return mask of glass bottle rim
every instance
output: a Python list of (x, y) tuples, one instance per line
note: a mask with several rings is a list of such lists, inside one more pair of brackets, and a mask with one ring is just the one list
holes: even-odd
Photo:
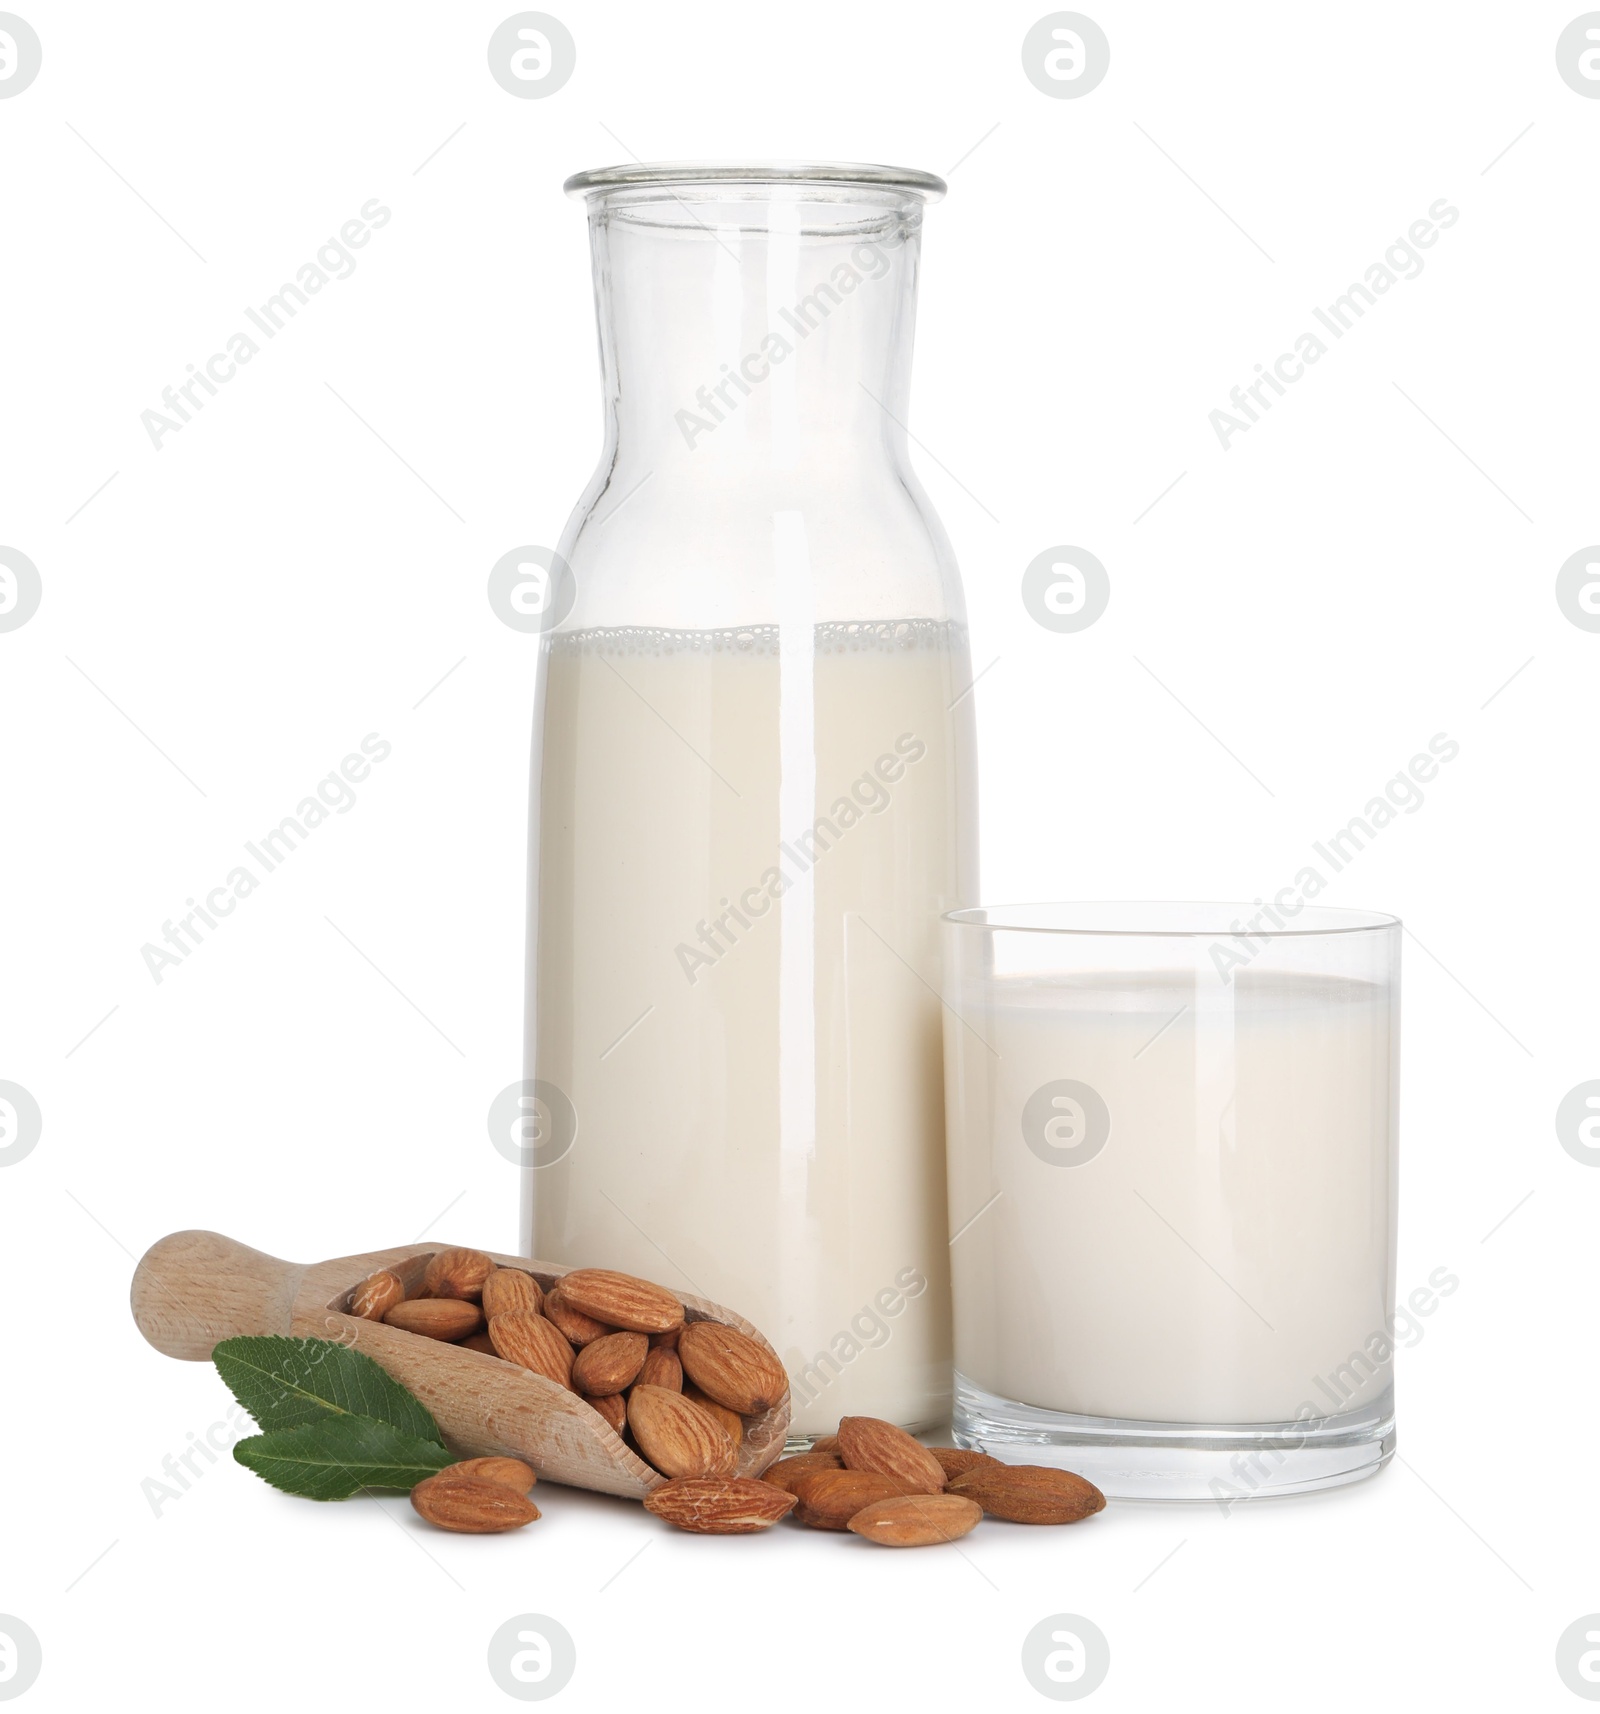
[(819, 190), (895, 191), (917, 195), (927, 202), (938, 201), (947, 191), (946, 181), (922, 170), (867, 163), (841, 162), (679, 162), (632, 163), (582, 171), (566, 179), (563, 189), (570, 196), (598, 197), (617, 191), (658, 189), (664, 191), (705, 186), (748, 185), (754, 187), (815, 187)]
[[(1082, 903), (1051, 901), (980, 906), (945, 913), (941, 920), (956, 927), (980, 931), (1097, 936), (1116, 938), (1227, 938), (1242, 924), (1252, 939), (1288, 939), (1319, 935), (1384, 932), (1401, 928), (1401, 918), (1381, 911), (1303, 904), (1292, 916), (1281, 908), (1257, 902), (1100, 901)], [(1268, 909), (1283, 918), (1280, 925), (1273, 925)]]

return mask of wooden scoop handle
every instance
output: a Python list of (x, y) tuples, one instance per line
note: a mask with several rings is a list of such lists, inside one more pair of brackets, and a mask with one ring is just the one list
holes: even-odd
[(239, 1335), (289, 1334), (292, 1329), (295, 1300), (307, 1268), (288, 1263), (217, 1233), (192, 1229), (173, 1234), (157, 1242), (139, 1262), (132, 1282), (131, 1305), (134, 1319), (148, 1342), (166, 1355), (181, 1359), (206, 1361), (219, 1341)]

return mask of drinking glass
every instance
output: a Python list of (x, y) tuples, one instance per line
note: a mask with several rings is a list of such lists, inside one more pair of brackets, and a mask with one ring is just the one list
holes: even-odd
[(946, 915), (944, 988), (957, 1441), (1004, 1457), (1063, 1464), (1119, 1496), (1237, 1500), (1346, 1483), (1379, 1469), (1393, 1453), (1393, 1351), (1456, 1284), (1442, 1271), (1395, 1310), (1400, 923), (1390, 915), (1282, 904), (1032, 904), (963, 909)]

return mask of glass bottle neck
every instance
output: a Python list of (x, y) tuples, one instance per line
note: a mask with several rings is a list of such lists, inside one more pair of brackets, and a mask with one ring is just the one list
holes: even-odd
[(591, 203), (591, 229), (607, 418), (607, 459), (618, 482), (666, 473), (681, 481), (719, 473), (804, 472), (810, 480), (902, 465), (915, 311), (921, 200), (880, 193), (839, 200), (786, 197), (734, 199), (718, 194)]

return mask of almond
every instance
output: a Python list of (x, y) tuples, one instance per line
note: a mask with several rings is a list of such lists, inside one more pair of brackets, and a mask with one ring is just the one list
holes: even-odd
[(987, 1454), (975, 1450), (936, 1447), (928, 1449), (939, 1464), (945, 1475), (947, 1483), (955, 1476), (975, 1468), (997, 1465), (1001, 1462)]
[(583, 1268), (564, 1274), (556, 1287), (566, 1305), (611, 1327), (650, 1333), (666, 1332), (684, 1320), (684, 1309), (679, 1297), (664, 1288), (628, 1274), (605, 1269)]
[(444, 1341), (454, 1341), (478, 1331), (484, 1322), (477, 1304), (447, 1298), (443, 1299), (420, 1299), (397, 1304), (386, 1312), (383, 1319), (386, 1324), (409, 1332)]
[(673, 1480), (644, 1497), (644, 1508), (675, 1526), (694, 1533), (741, 1534), (763, 1531), (786, 1515), (796, 1504), (794, 1496), (753, 1478), (705, 1477)]
[(665, 1331), (651, 1334), (650, 1343), (652, 1349), (664, 1349), (676, 1352), (682, 1331), (682, 1323)]
[(706, 1410), (722, 1424), (737, 1447), (743, 1442), (744, 1424), (739, 1414), (714, 1400), (691, 1383), (684, 1383), (681, 1388), (685, 1396)]
[(571, 1373), (572, 1383), (579, 1391), (592, 1396), (607, 1396), (623, 1392), (638, 1378), (648, 1353), (648, 1342), (644, 1333), (623, 1331), (604, 1335), (584, 1346), (574, 1360)]
[(492, 1356), (499, 1356), (487, 1332), (479, 1332), (464, 1339), (459, 1342), (461, 1348)]
[(489, 1326), (489, 1334), (497, 1352), (502, 1358), (544, 1376), (560, 1385), (570, 1387), (573, 1358), (571, 1347), (556, 1326), (534, 1311), (514, 1311), (495, 1317)]
[(812, 1440), (809, 1450), (816, 1452), (837, 1452), (838, 1438), (837, 1434), (816, 1437)]
[(712, 1415), (680, 1394), (654, 1386), (634, 1386), (627, 1401), (627, 1423), (646, 1461), (668, 1478), (732, 1475), (736, 1451), (730, 1435)]
[(661, 1386), (671, 1391), (681, 1392), (683, 1388), (683, 1371), (675, 1350), (662, 1347), (652, 1347), (647, 1353), (643, 1366), (637, 1378), (643, 1384)]
[(435, 1298), (476, 1300), (481, 1297), (485, 1282), (496, 1266), (488, 1255), (473, 1249), (455, 1247), (439, 1251), (427, 1266), (422, 1283), (424, 1295)]
[(912, 1547), (951, 1542), (968, 1533), (982, 1519), (983, 1509), (976, 1502), (957, 1495), (932, 1494), (890, 1498), (869, 1504), (849, 1519), (847, 1529), (871, 1541), (889, 1547)]
[(777, 1404), (788, 1391), (788, 1377), (780, 1362), (766, 1346), (734, 1328), (705, 1319), (685, 1325), (677, 1350), (686, 1376), (715, 1401), (743, 1416), (762, 1412)]
[(350, 1296), (348, 1314), (365, 1319), (382, 1320), (389, 1309), (405, 1301), (406, 1293), (400, 1277), (391, 1270), (385, 1269), (374, 1273), (355, 1287)]
[(446, 1471), (420, 1482), (411, 1492), (412, 1506), (423, 1518), (441, 1528), (461, 1533), (496, 1533), (523, 1526), (541, 1516), (537, 1507), (522, 1494), (503, 1484)]
[(543, 1294), (537, 1282), (531, 1275), (516, 1269), (496, 1268), (485, 1280), (482, 1291), (482, 1302), (485, 1315), (489, 1318), (516, 1310), (542, 1311)]
[(572, 1344), (580, 1347), (614, 1330), (611, 1326), (580, 1312), (562, 1297), (559, 1285), (544, 1295), (543, 1315), (555, 1325)]
[(596, 1397), (585, 1397), (585, 1401), (603, 1418), (615, 1433), (622, 1434), (626, 1424), (626, 1402), (621, 1394)]
[(909, 1492), (940, 1493), (945, 1485), (944, 1473), (937, 1459), (905, 1430), (884, 1420), (859, 1416), (847, 1416), (841, 1420), (837, 1437), (839, 1455), (847, 1469), (870, 1471), (897, 1479)]
[(948, 1491), (976, 1501), (987, 1514), (1008, 1521), (1029, 1524), (1062, 1524), (1076, 1522), (1103, 1509), (1106, 1499), (1099, 1489), (1076, 1474), (1050, 1467), (1006, 1465), (998, 1462), (993, 1466), (978, 1466), (949, 1480)]
[(532, 1467), (522, 1460), (506, 1456), (485, 1456), (462, 1461), (450, 1466), (440, 1474), (470, 1477), (508, 1487), (521, 1494), (526, 1494), (536, 1482), (536, 1474)]
[(872, 1472), (843, 1469), (819, 1469), (801, 1474), (792, 1484), (798, 1503), (795, 1514), (797, 1521), (811, 1528), (845, 1530), (852, 1517), (869, 1505), (885, 1499), (904, 1496), (906, 1489), (894, 1479)]
[(820, 1470), (837, 1470), (843, 1467), (834, 1454), (810, 1452), (781, 1459), (764, 1471), (761, 1480), (792, 1493), (799, 1478)]

